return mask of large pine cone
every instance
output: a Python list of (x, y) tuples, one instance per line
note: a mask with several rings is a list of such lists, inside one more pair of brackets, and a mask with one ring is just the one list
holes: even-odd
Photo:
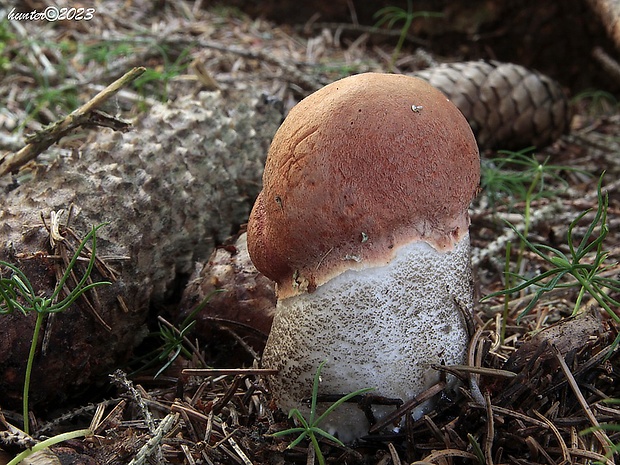
[(518, 65), (491, 61), (470, 61), (444, 64), (415, 73), (415, 76), (420, 77), (439, 89), (460, 109), (471, 125), (481, 149), (520, 149), (530, 146), (542, 147), (551, 143), (568, 130), (570, 119), (570, 114), (567, 96), (558, 83), (546, 76)]
[[(69, 232), (69, 228), (81, 239), (93, 225), (108, 222), (97, 234), (97, 255), (100, 260), (92, 277), (94, 281), (110, 280), (114, 283), (89, 292), (66, 311), (47, 319), (32, 375), (31, 404), (49, 404), (62, 401), (101, 381), (107, 382), (107, 374), (132, 355), (131, 351), (146, 333), (145, 323), (150, 308), (155, 308), (174, 295), (180, 277), (191, 274), (195, 262), (206, 260), (215, 244), (221, 242), (247, 220), (252, 202), (260, 189), (260, 181), (268, 145), (283, 117), (280, 109), (251, 88), (242, 93), (201, 92), (178, 98), (166, 104), (157, 104), (138, 118), (134, 130), (124, 134), (100, 131), (73, 157), (58, 156), (54, 163), (38, 169), (31, 179), (16, 186), (9, 178), (0, 178), (0, 259), (14, 264), (26, 274), (38, 293), (51, 295), (67, 265), (59, 257), (72, 257), (78, 241)], [(26, 364), (36, 315), (16, 312), (0, 316), (0, 403), (2, 408), (12, 408), (20, 404)], [(68, 211), (73, 204), (71, 226), (59, 231), (68, 238), (50, 247), (49, 233), (39, 217), (61, 210)]]

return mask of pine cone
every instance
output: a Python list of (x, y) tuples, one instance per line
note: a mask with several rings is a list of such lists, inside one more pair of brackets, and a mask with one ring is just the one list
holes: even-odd
[(546, 76), (518, 65), (491, 61), (472, 61), (443, 64), (413, 74), (425, 80), (442, 91), (460, 109), (471, 125), (481, 149), (520, 149), (530, 146), (542, 147), (551, 143), (568, 130), (570, 119), (570, 114), (567, 96), (558, 83)]

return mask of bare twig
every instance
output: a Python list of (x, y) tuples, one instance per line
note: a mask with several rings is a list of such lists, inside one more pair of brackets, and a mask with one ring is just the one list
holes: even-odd
[[(163, 438), (174, 425), (178, 419), (179, 415), (178, 413), (170, 413), (162, 420), (153, 434), (153, 435), (139, 451), (129, 464), (130, 465), (141, 465), (148, 462), (148, 457), (152, 455), (155, 452), (161, 454), (160, 446)], [(163, 456), (157, 460), (157, 463), (163, 463)]]
[(484, 396), (486, 412), (487, 420), (487, 429), (486, 436), (484, 442), (484, 453), (486, 465), (493, 465), (492, 448), (494, 440), (495, 432), (495, 427), (491, 401), (490, 396), (487, 391)]
[(513, 378), (517, 376), (517, 374), (511, 371), (499, 369), (483, 367), (479, 366), (461, 365), (450, 365), (446, 366), (438, 365), (432, 365), (433, 369), (440, 370), (451, 372), (455, 372), (472, 373), (486, 375), (494, 377), (509, 378)]
[(279, 371), (274, 369), (242, 368), (236, 369), (186, 369), (182, 370), (182, 375), (195, 376), (211, 376), (234, 375), (276, 375)]
[(17, 170), (22, 166), (32, 160), (75, 128), (80, 127), (100, 126), (109, 127), (116, 130), (126, 131), (130, 125), (97, 110), (98, 108), (125, 86), (145, 72), (146, 68), (140, 67), (133, 69), (108, 86), (89, 101), (68, 115), (64, 119), (52, 124), (28, 139), (28, 144), (16, 153), (7, 155), (4, 159), (0, 159), (0, 177)]
[(441, 392), (446, 387), (446, 383), (444, 381), (440, 381), (418, 395), (414, 398), (406, 402), (396, 410), (387, 415), (371, 427), (369, 431), (371, 434), (379, 431), (389, 424), (408, 413), (411, 410), (418, 405), (430, 399)]
[(600, 47), (595, 47), (592, 52), (592, 56), (598, 61), (606, 72), (611, 75), (612, 78), (616, 80), (620, 80), (620, 63), (608, 54)]
[(390, 454), (390, 456), (394, 465), (401, 465), (401, 461), (394, 445), (391, 441), (389, 444), (388, 442), (388, 447)]
[(564, 463), (571, 463), (571, 457), (567, 446), (559, 431), (552, 421), (547, 418), (535, 409), (534, 414), (548, 425), (550, 430), (553, 432), (560, 446)]
[(132, 381), (128, 379), (126, 373), (119, 369), (112, 374), (110, 376), (113, 382), (127, 391), (138, 407), (150, 432), (154, 434), (156, 430), (155, 423), (152, 415), (144, 398), (138, 389), (134, 385)]
[(436, 451), (427, 456), (421, 461), (417, 461), (412, 463), (412, 465), (419, 465), (433, 463), (446, 463), (442, 461), (447, 458), (453, 457), (457, 457), (466, 458), (472, 460), (476, 463), (478, 459), (477, 456), (471, 453), (455, 449), (444, 449), (446, 450)]
[(227, 435), (229, 443), (242, 461), (244, 465), (252, 465), (252, 462), (247, 456), (238, 444), (233, 437), (234, 432), (229, 434), (226, 429), (226, 423), (222, 423), (222, 429), (223, 433)]
[[(562, 370), (568, 381), (570, 387), (577, 398), (591, 424), (594, 428), (593, 433), (601, 444), (603, 449), (606, 453), (609, 452), (610, 446), (613, 444), (609, 438), (601, 428), (599, 423), (580, 390), (575, 379), (572, 374), (564, 359), (564, 357), (556, 347), (552, 345), (553, 350), (556, 358), (559, 363)], [(613, 465), (613, 461), (607, 459), (606, 463), (609, 465)]]
[[(541, 421), (516, 411), (494, 405), (491, 406), (494, 413), (498, 415), (507, 416), (517, 419), (523, 422), (529, 423), (540, 428), (548, 429), (548, 425)], [(472, 404), (472, 407), (480, 409), (486, 409), (486, 405), (482, 405)]]

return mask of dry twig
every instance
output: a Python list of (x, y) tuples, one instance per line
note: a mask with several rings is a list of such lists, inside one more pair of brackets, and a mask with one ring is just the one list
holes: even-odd
[[(597, 438), (606, 454), (609, 452), (609, 448), (613, 444), (605, 432), (601, 429), (599, 423), (586, 400), (581, 392), (577, 383), (565, 361), (564, 357), (556, 347), (551, 346), (556, 358), (563, 372), (567, 379), (572, 391), (577, 398), (592, 426), (595, 428), (593, 433)], [(605, 462), (609, 465), (613, 465), (613, 461), (609, 459)]]
[(68, 115), (63, 119), (47, 127), (28, 139), (28, 144), (16, 153), (5, 156), (0, 162), (0, 177), (17, 170), (22, 166), (34, 159), (41, 153), (77, 127), (100, 126), (122, 131), (128, 130), (129, 124), (101, 112), (98, 108), (125, 86), (145, 72), (146, 68), (141, 67), (133, 69), (108, 86), (89, 101)]

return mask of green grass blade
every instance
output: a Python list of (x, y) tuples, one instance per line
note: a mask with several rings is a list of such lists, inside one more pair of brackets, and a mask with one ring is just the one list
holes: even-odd
[(536, 304), (545, 293), (557, 287), (557, 284), (562, 277), (568, 272), (562, 271), (552, 278), (549, 283), (542, 287), (536, 292), (534, 296), (530, 302), (522, 312), (518, 316), (516, 320), (518, 325), (526, 315), (533, 309)]
[(58, 313), (64, 311), (86, 292), (96, 287), (104, 285), (111, 285), (112, 283), (108, 281), (101, 281), (99, 282), (92, 283), (76, 291), (75, 289), (64, 299), (60, 303), (51, 306), (46, 309), (46, 313)]
[(327, 432), (319, 428), (314, 427), (316, 428), (311, 428), (311, 431), (335, 443), (341, 446), (345, 446), (344, 445), (339, 439)]
[(289, 419), (294, 417), (302, 426), (306, 432), (310, 427), (309, 423), (301, 413), (298, 409), (294, 408), (289, 413)]
[[(96, 247), (97, 239), (96, 235), (98, 230), (109, 224), (107, 223), (102, 223), (96, 226), (93, 226), (91, 230), (80, 243), (69, 264), (65, 272), (61, 281), (63, 285), (68, 278), (71, 271), (77, 262), (82, 252), (89, 240), (91, 240), (92, 245), (88, 265), (83, 277), (77, 287), (80, 287), (85, 284), (93, 268), (96, 261)], [(58, 287), (61, 288), (60, 284)]]
[[(594, 243), (588, 243), (589, 239), (593, 236), (595, 228), (600, 224), (601, 226), (601, 233), (595, 241), (597, 245), (602, 241), (607, 233), (604, 231), (606, 223), (608, 206), (608, 194), (602, 195), (602, 183), (604, 172), (599, 179), (597, 186), (597, 198), (598, 202), (597, 209), (594, 219), (592, 220), (577, 249), (578, 251), (577, 256), (582, 257), (595, 247)], [(574, 220), (569, 228), (569, 233), (576, 226), (576, 222)]]
[[(599, 276), (595, 276), (592, 281), (598, 285), (598, 286), (607, 288), (613, 292), (620, 292), (620, 280)], [(616, 304), (620, 306), (620, 303)]]
[[(66, 269), (61, 279), (57, 285), (51, 299), (52, 303), (62, 290), (80, 256), (82, 251), (86, 246), (89, 239), (91, 239), (92, 246), (87, 268), (79, 282), (73, 291), (59, 303), (55, 304), (54, 312), (62, 311), (70, 305), (85, 292), (95, 286), (91, 285), (85, 286), (90, 276), (96, 260), (96, 232), (107, 223), (103, 223), (97, 226), (93, 226), (91, 230), (80, 243)], [(108, 284), (112, 284), (108, 282), (100, 282), (93, 285)]]
[(291, 449), (295, 447), (299, 444), (300, 444), (302, 440), (303, 440), (308, 436), (308, 432), (304, 429), (300, 435), (293, 441), (287, 446), (287, 449)]
[(309, 435), (311, 440), (311, 441), (316, 454), (316, 458), (318, 459), (319, 463), (319, 465), (325, 465), (325, 461), (316, 437), (311, 431)]
[(318, 395), (318, 391), (321, 378), (320, 377), (321, 371), (324, 365), (326, 364), (327, 360), (325, 360), (320, 363), (314, 376), (312, 392), (310, 413), (309, 424), (314, 425), (314, 421), (316, 414), (316, 407)]
[(374, 390), (376, 388), (364, 388), (348, 394), (342, 397), (328, 407), (325, 411), (316, 421), (313, 425), (318, 425), (323, 420), (337, 408), (341, 405), (354, 397), (361, 395)]
[[(537, 286), (542, 289), (547, 286), (539, 283), (541, 281), (552, 275), (559, 273), (563, 271), (561, 268), (554, 268), (543, 273), (528, 280), (526, 280), (522, 283), (516, 286), (511, 287), (500, 291), (497, 291), (487, 295), (481, 299), (483, 301), (502, 295), (512, 294), (532, 286)], [(522, 276), (516, 273), (508, 273), (509, 276), (518, 278), (524, 280)]]
[(388, 17), (396, 15), (403, 15), (403, 17), (406, 13), (402, 8), (394, 6), (389, 6), (382, 8), (374, 13), (373, 16), (375, 18), (382, 16), (384, 17)]
[(13, 288), (12, 281), (7, 279), (2, 279), (0, 282), (0, 314), (8, 314), (13, 312), (17, 308), (22, 308), (17, 302), (17, 295)]
[(473, 435), (470, 433), (468, 433), (467, 436), (469, 442), (472, 447), (475, 456), (477, 457), (479, 464), (484, 465), (486, 462), (484, 454), (480, 445)]
[(0, 265), (11, 270), (12, 274), (11, 278), (5, 278), (8, 286), (15, 288), (17, 288), (16, 294), (27, 300), (29, 305), (37, 295), (28, 277), (17, 267), (7, 262), (0, 261)]

